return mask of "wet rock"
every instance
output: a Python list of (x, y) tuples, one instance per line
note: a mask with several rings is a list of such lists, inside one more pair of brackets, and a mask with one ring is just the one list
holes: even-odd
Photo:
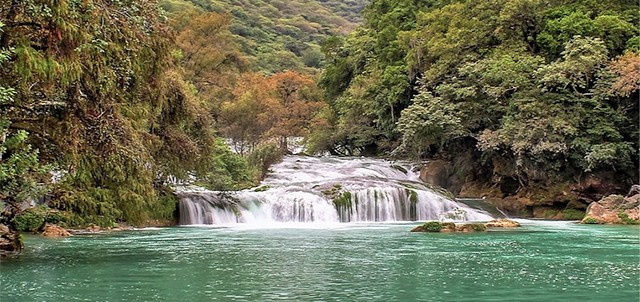
[(454, 232), (456, 231), (456, 227), (455, 223), (450, 222), (446, 222), (441, 224), (442, 226), (441, 232)]
[(640, 221), (640, 194), (636, 194), (631, 197), (624, 197), (620, 195), (611, 195), (589, 205), (587, 212), (581, 223), (586, 224), (638, 224)]
[(456, 228), (456, 232), (461, 232), (465, 233), (474, 232), (483, 232), (487, 230), (487, 226), (485, 224), (479, 223), (468, 223), (470, 224), (465, 224), (457, 226)]
[(493, 220), (486, 223), (486, 227), (501, 228), (509, 228), (520, 227), (521, 225), (517, 222), (512, 220), (506, 219), (499, 219), (497, 220)]
[(440, 232), (442, 228), (442, 224), (440, 222), (436, 221), (429, 221), (427, 222), (426, 222), (422, 225), (414, 228), (410, 231), (412, 232)]
[(412, 229), (411, 232), (458, 232), (462, 233), (477, 232), (482, 232), (487, 230), (487, 226), (482, 223), (470, 223), (458, 225), (452, 222), (443, 222), (431, 221), (423, 224)]
[(23, 244), (20, 235), (16, 232), (12, 230), (6, 225), (0, 224), (0, 257), (2, 258), (10, 256), (17, 254), (22, 250)]
[(68, 237), (73, 235), (67, 230), (59, 226), (50, 224), (46, 224), (44, 227), (43, 236), (56, 238), (57, 237)]
[(426, 232), (424, 228), (423, 228), (421, 224), (420, 226), (418, 226), (412, 229), (410, 232)]

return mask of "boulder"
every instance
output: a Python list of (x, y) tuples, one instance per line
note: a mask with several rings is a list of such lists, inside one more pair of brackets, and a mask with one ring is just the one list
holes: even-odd
[(470, 224), (465, 224), (457, 226), (456, 228), (456, 232), (461, 232), (465, 233), (474, 232), (483, 232), (487, 230), (487, 226), (485, 224), (479, 223), (468, 223)]
[(50, 224), (46, 224), (44, 228), (43, 235), (43, 236), (48, 237), (68, 237), (73, 235), (70, 232), (63, 228), (59, 226)]
[(426, 232), (422, 225), (418, 226), (412, 229), (410, 232)]
[(452, 222), (443, 222), (431, 221), (423, 224), (412, 229), (411, 232), (460, 232), (465, 233), (483, 231), (487, 231), (487, 226), (482, 223), (472, 223), (457, 225)]
[(640, 221), (640, 194), (635, 194), (634, 196), (628, 197), (624, 197), (620, 195), (611, 195), (601, 199), (600, 201), (591, 203), (587, 209), (587, 213), (580, 223), (587, 224), (638, 224)]
[(456, 227), (455, 223), (451, 222), (445, 222), (441, 224), (442, 227), (441, 232), (454, 232), (456, 231)]
[(521, 225), (517, 222), (512, 220), (506, 219), (499, 219), (497, 220), (493, 220), (486, 223), (486, 227), (501, 228), (509, 228), (520, 227)]
[(640, 185), (633, 185), (630, 190), (626, 197), (632, 197), (636, 195), (640, 194)]
[(22, 241), (20, 235), (16, 232), (12, 230), (6, 225), (0, 224), (0, 258), (7, 257), (18, 253), (22, 250), (23, 246)]

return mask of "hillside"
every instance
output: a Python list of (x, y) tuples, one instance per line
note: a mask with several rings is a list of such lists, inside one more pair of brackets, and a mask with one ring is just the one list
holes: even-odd
[(252, 70), (268, 73), (274, 73), (286, 70), (294, 70), (306, 73), (316, 73), (323, 64), (323, 55), (320, 49), (320, 43), (328, 37), (336, 35), (345, 35), (353, 29), (359, 20), (359, 14), (368, 0), (336, 1), (297, 0), (293, 1), (265, 0), (247, 1), (219, 0), (215, 1), (197, 0), (161, 0), (160, 5), (171, 15), (193, 10), (226, 14), (231, 17), (229, 29), (234, 36), (235, 41), (248, 59)]
[(320, 84), (328, 96), (332, 112), (326, 114), (331, 126), (324, 125), (316, 131), (310, 141), (316, 149), (349, 155), (389, 155), (447, 161), (451, 172), (442, 171), (443, 185), (456, 184), (450, 189), (470, 196), (523, 197), (529, 215), (536, 206), (554, 214), (565, 207), (583, 210), (587, 204), (611, 192), (625, 193), (630, 185), (638, 182), (638, 84), (640, 80), (640, 45), (637, 1), (486, 1), (374, 0), (364, 12), (365, 23), (343, 40), (333, 39), (331, 45), (325, 45), (327, 63)]

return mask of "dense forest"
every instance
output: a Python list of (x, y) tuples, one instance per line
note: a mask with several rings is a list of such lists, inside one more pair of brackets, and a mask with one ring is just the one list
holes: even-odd
[[(355, 26), (362, 3), (356, 1), (348, 5), (326, 2), (304, 1), (289, 3), (266, 1), (253, 4), (228, 1), (64, 1), (31, 0), (2, 2), (0, 10), (0, 198), (6, 206), (2, 222), (26, 231), (35, 230), (46, 221), (69, 227), (89, 225), (112, 226), (119, 222), (143, 224), (174, 220), (177, 201), (170, 187), (171, 183), (195, 184), (217, 190), (241, 189), (255, 185), (270, 165), (286, 152), (288, 137), (305, 135), (313, 115), (324, 106), (322, 93), (314, 82), (324, 60), (318, 44), (328, 36), (345, 34)], [(35, 198), (47, 204), (30, 210), (25, 202)], [(229, 138), (237, 152), (228, 147)]]
[(493, 193), (495, 197), (525, 195), (534, 202), (554, 203), (578, 202), (577, 207), (613, 190), (625, 191), (638, 180), (638, 87), (640, 76), (640, 49), (638, 4), (634, 1), (542, 1), (532, 0), (460, 1), (380, 0), (374, 2), (364, 10), (364, 23), (346, 38), (335, 37), (324, 43), (328, 63), (319, 83), (327, 94), (330, 109), (325, 115), (331, 126), (315, 130), (310, 140), (312, 148), (344, 155), (370, 155), (391, 154), (395, 156), (449, 161), (454, 168), (451, 176), (472, 195)]
[(328, 37), (347, 34), (355, 28), (362, 10), (367, 0), (336, 1), (298, 0), (292, 1), (270, 0), (249, 1), (215, 0), (160, 0), (161, 6), (172, 15), (186, 15), (208, 12), (227, 17), (228, 29), (234, 42), (249, 64), (248, 69), (269, 74), (288, 70), (311, 74), (319, 72), (324, 63), (320, 44)]
[[(467, 190), (455, 189), (455, 193), (536, 196), (540, 190), (561, 194), (578, 183), (574, 197), (537, 196), (539, 202), (582, 202), (588, 189), (600, 194), (623, 189), (638, 181), (638, 87), (640, 76), (638, 4), (633, 1), (448, 0), (298, 1), (164, 0), (13, 0), (0, 2), (0, 200), (9, 205), (2, 218), (22, 230), (33, 230), (48, 221), (71, 227), (92, 224), (111, 226), (118, 222), (141, 224), (174, 219), (177, 201), (171, 189), (171, 183), (195, 184), (220, 191), (252, 187), (268, 170), (269, 165), (287, 152), (290, 137), (306, 137), (308, 152), (418, 159), (439, 159), (455, 164), (455, 176)], [(39, 198), (46, 206), (22, 212), (25, 201)], [(596, 176), (600, 187), (581, 185)]]

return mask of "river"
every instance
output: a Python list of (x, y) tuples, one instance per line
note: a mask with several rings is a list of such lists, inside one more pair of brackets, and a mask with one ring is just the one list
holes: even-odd
[(19, 258), (1, 262), (0, 270), (1, 301), (353, 301), (637, 301), (640, 296), (639, 228), (635, 226), (617, 226), (581, 225), (570, 222), (521, 221), (523, 227), (468, 234), (434, 233), (409, 233), (419, 222), (432, 219), (461, 221), (490, 219), (496, 213), (468, 203), (461, 203), (421, 183), (412, 163), (360, 158), (320, 158), (291, 156), (275, 166), (260, 188), (236, 192), (217, 192), (185, 187), (180, 192), (180, 223), (186, 226), (76, 236), (63, 239), (50, 239), (26, 235), (26, 250)]
[(179, 227), (70, 237), (66, 239), (49, 239), (27, 235), (25, 252), (19, 259), (2, 262), (0, 269), (1, 301), (286, 301), (638, 301), (640, 290), (638, 227), (580, 225), (568, 222), (521, 221), (523, 228), (466, 234), (434, 233), (409, 233), (414, 223), (284, 223), (262, 228), (240, 223), (233, 227)]

